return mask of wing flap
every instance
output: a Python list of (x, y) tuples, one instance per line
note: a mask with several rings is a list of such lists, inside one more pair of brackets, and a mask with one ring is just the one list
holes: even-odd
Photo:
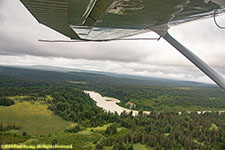
[(80, 39), (80, 37), (69, 27), (68, 18), (68, 0), (20, 0), (29, 11), (36, 19), (38, 22), (43, 24), (47, 26), (72, 39)]

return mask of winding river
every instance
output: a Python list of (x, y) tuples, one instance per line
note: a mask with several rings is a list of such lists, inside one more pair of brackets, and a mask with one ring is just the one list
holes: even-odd
[[(121, 113), (125, 111), (125, 112), (130, 113), (132, 111), (133, 116), (134, 116), (138, 115), (138, 111), (132, 110), (119, 106), (117, 103), (120, 103), (120, 100), (114, 98), (108, 97), (104, 97), (99, 94), (99, 93), (92, 91), (84, 91), (84, 93), (88, 94), (95, 102), (96, 100), (96, 105), (106, 111), (109, 112), (115, 113), (116, 112), (120, 115)], [(197, 111), (198, 114), (209, 112), (212, 112), (210, 111)], [(151, 113), (148, 111), (143, 111), (143, 113), (147, 114)], [(219, 111), (218, 110), (219, 114), (224, 113), (225, 113), (225, 111)], [(179, 112), (180, 115), (183, 112)], [(190, 113), (190, 111), (187, 112)]]
[[(138, 111), (131, 110), (120, 106), (116, 103), (118, 103), (121, 101), (119, 100), (114, 98), (108, 97), (104, 97), (99, 94), (99, 93), (92, 91), (83, 91), (87, 94), (95, 101), (96, 101), (97, 104), (96, 105), (104, 110), (108, 112), (112, 112), (113, 113), (117, 112), (119, 115), (124, 111), (128, 113), (130, 113), (132, 111), (133, 116), (136, 116), (138, 113)], [(151, 112), (145, 111), (143, 113), (149, 114)]]

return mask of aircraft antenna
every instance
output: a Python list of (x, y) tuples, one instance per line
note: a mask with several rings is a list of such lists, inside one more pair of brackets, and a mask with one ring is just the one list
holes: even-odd
[(216, 18), (216, 16), (218, 11), (219, 10), (215, 9), (213, 17), (214, 21), (214, 22), (218, 28), (223, 29), (224, 31), (225, 27), (224, 26), (220, 26), (217, 21)]

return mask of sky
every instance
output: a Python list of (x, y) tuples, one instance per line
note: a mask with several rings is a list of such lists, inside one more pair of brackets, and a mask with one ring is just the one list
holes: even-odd
[[(0, 0), (0, 65), (17, 65), (21, 66), (36, 65), (45, 65), (79, 69), (101, 71), (117, 73), (138, 75), (176, 79), (212, 83), (212, 81), (200, 71), (181, 54), (163, 39), (159, 41), (118, 41), (99, 43), (45, 43), (37, 41), (41, 39), (56, 40), (54, 39), (67, 40), (69, 39), (53, 30), (48, 28), (43, 25), (39, 24), (18, 0)], [(214, 68), (224, 76), (225, 76), (225, 50), (225, 31), (218, 28), (214, 23), (213, 18), (196, 21), (176, 26), (169, 29), (169, 33), (193, 52)], [(134, 37), (158, 37), (158, 35), (152, 32), (136, 36)], [(217, 18), (220, 25), (225, 25), (225, 17), (224, 15)]]

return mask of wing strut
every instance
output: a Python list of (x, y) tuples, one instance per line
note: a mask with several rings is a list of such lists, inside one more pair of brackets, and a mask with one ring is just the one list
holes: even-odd
[(175, 48), (181, 53), (188, 59), (203, 72), (209, 77), (218, 85), (223, 89), (225, 90), (225, 80), (222, 75), (221, 75), (212, 68), (209, 66), (202, 60), (188, 49), (185, 47), (175, 39), (167, 32), (167, 33), (163, 35), (163, 38)]

